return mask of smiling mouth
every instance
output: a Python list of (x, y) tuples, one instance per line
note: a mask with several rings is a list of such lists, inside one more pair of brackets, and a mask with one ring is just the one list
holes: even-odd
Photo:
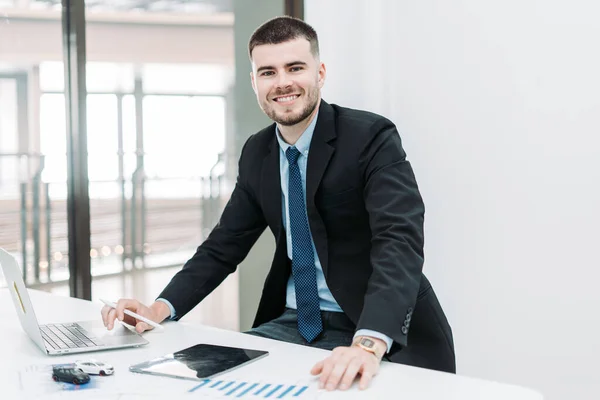
[(278, 97), (274, 98), (273, 100), (278, 103), (290, 103), (300, 97), (300, 95), (288, 95), (290, 96), (286, 96)]

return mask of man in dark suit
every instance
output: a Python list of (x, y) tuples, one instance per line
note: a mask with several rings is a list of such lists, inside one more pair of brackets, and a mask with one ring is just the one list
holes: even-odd
[(327, 71), (320, 59), (316, 32), (301, 20), (281, 16), (266, 22), (250, 38), (249, 53), (252, 64), (251, 82), (261, 108), (275, 123), (250, 137), (242, 150), (236, 186), (218, 224), (195, 254), (173, 278), (152, 306), (147, 307), (134, 300), (120, 300), (116, 311), (105, 307), (102, 312), (105, 325), (110, 329), (116, 317), (135, 325), (140, 332), (151, 327), (123, 315), (124, 307), (157, 321), (181, 318), (217, 287), (241, 263), (264, 230), (269, 227), (276, 240), (276, 249), (270, 272), (267, 276), (253, 328), (250, 334), (333, 350), (331, 356), (314, 366), (311, 373), (320, 375), (321, 385), (328, 389), (349, 388), (357, 374), (361, 375), (360, 388), (366, 387), (384, 357), (390, 361), (455, 373), (455, 359), (451, 329), (429, 282), (422, 273), (424, 206), (394, 123), (378, 115), (328, 104), (320, 98)]

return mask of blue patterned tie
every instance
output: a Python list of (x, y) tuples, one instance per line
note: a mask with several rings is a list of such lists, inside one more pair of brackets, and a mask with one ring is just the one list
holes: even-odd
[(297, 162), (300, 152), (294, 147), (290, 147), (285, 151), (289, 164), (288, 201), (290, 226), (292, 240), (292, 271), (294, 279), (298, 318), (298, 329), (301, 335), (310, 343), (322, 332), (322, 325), (316, 275), (316, 267), (307, 217), (301, 175)]

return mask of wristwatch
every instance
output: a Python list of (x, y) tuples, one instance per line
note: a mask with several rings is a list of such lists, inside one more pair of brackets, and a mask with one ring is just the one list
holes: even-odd
[(373, 340), (367, 337), (360, 337), (357, 339), (359, 340), (355, 342), (355, 345), (373, 354), (380, 360), (381, 360), (384, 354), (385, 353), (377, 349), (377, 343)]

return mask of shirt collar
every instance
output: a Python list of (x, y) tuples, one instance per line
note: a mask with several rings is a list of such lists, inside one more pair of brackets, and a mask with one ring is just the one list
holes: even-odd
[[(308, 156), (308, 152), (315, 128), (318, 116), (318, 112), (309, 125), (303, 133), (295, 144), (296, 149), (303, 155)], [(284, 141), (276, 124), (276, 134), (277, 140), (282, 151), (285, 153), (290, 146), (289, 144)]]

